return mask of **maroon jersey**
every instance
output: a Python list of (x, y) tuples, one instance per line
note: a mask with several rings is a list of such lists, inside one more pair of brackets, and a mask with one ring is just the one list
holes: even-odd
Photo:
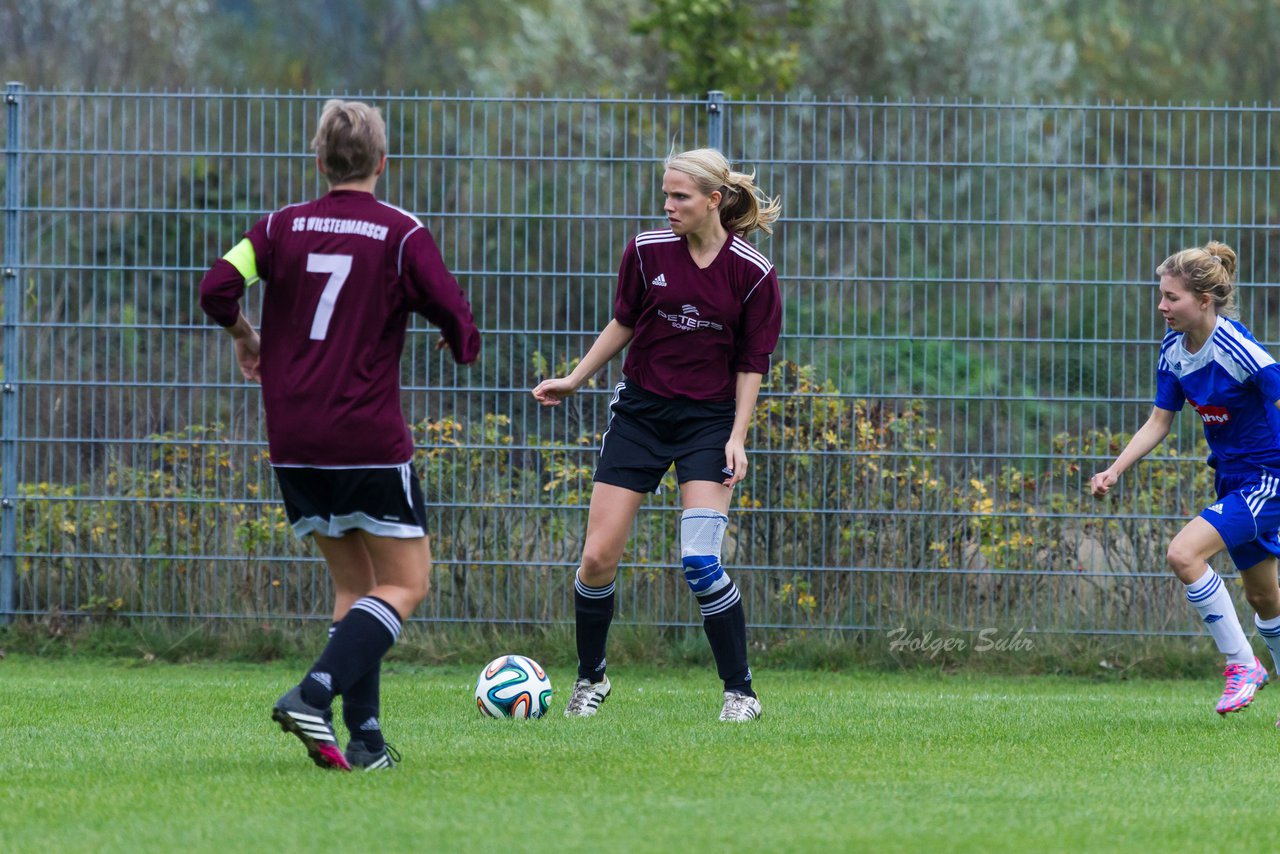
[[(269, 447), (273, 466), (354, 467), (395, 465), (410, 461), (414, 449), (400, 403), (399, 366), (410, 312), (418, 312), (440, 328), (458, 362), (471, 363), (478, 356), (480, 340), (467, 299), (444, 264), (432, 236), (417, 218), (362, 191), (335, 190), (315, 201), (288, 206), (259, 220), (247, 233), (265, 289), (263, 297), (260, 366)], [(220, 259), (201, 282), (201, 304), (206, 313), (225, 327), (236, 323), (245, 283), (243, 276), (229, 261)]]
[(622, 372), (643, 389), (663, 397), (711, 401), (732, 400), (735, 396), (737, 372), (766, 374), (781, 328), (781, 301), (776, 270), (753, 245), (732, 234), (708, 268), (700, 269), (692, 259), (686, 238), (666, 229), (640, 233), (627, 245), (621, 265), (614, 310), (615, 320), (634, 330)]

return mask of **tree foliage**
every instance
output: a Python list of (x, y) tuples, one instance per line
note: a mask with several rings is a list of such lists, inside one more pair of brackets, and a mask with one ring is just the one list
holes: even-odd
[(1045, 18), (1045, 35), (1061, 44), (1071, 45), (1080, 60), (1067, 95), (1077, 98), (1121, 101), (1221, 101), (1237, 102), (1270, 101), (1276, 96), (1280, 73), (1280, 3), (1275, 0), (1177, 0), (1061, 0)]
[(634, 33), (658, 35), (670, 90), (693, 95), (720, 89), (734, 96), (763, 92), (787, 91), (794, 84), (800, 66), (800, 49), (796, 37), (811, 23), (814, 0), (781, 0), (775, 3), (758, 0), (651, 0), (652, 12), (632, 23)]
[(1011, 0), (818, 0), (802, 45), (799, 88), (814, 95), (897, 100), (931, 98), (998, 100), (1037, 100), (1059, 89), (1075, 67), (1070, 45), (1052, 42), (1044, 33), (1046, 18), (1056, 0), (1043, 3)]
[(96, 0), (92, 4), (69, 0), (0, 0), (0, 31), (6, 35), (2, 63), (6, 80), (20, 81), (32, 88), (169, 88), (189, 86), (201, 76), (201, 46), (205, 31), (204, 25), (214, 10), (216, 0)]
[(475, 92), (488, 94), (649, 92), (664, 89), (693, 95), (720, 88), (734, 95), (805, 95), (867, 99), (956, 98), (987, 100), (1270, 101), (1280, 75), (1280, 0), (638, 0), (585, 4), (570, 0), (317, 0), (308, 4), (274, 0), (0, 0), (0, 28), (8, 37), (0, 63), (6, 79), (45, 89), (317, 89), (347, 91)]

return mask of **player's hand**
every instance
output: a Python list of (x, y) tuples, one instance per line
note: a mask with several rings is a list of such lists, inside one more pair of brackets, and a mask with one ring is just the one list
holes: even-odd
[(1109, 469), (1093, 475), (1090, 481), (1090, 487), (1093, 497), (1098, 498), (1105, 497), (1118, 480), (1118, 476)]
[(544, 406), (555, 406), (560, 404), (562, 400), (576, 392), (577, 388), (568, 378), (555, 378), (541, 381), (532, 391), (533, 396)]
[(433, 349), (436, 351), (442, 351), (449, 347), (449, 343), (443, 334), (441, 334), (435, 343)]
[(726, 464), (725, 473), (730, 476), (723, 481), (724, 486), (732, 488), (745, 477), (748, 466), (747, 456), (743, 442), (731, 438), (725, 447)]
[(252, 331), (248, 334), (234, 339), (234, 349), (237, 362), (243, 376), (246, 380), (261, 383), (260, 360), (260, 336), (256, 331)]

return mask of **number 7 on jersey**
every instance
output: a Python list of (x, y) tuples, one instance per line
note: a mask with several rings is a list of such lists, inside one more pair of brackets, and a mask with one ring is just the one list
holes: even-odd
[(322, 340), (326, 337), (327, 331), (339, 293), (350, 273), (353, 259), (351, 255), (310, 253), (307, 257), (307, 273), (325, 273), (329, 276), (317, 306), (310, 332), (310, 340)]

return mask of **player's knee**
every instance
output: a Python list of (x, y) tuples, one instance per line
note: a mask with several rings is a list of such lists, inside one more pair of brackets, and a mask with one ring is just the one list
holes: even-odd
[(685, 555), (682, 560), (686, 581), (695, 596), (705, 596), (718, 592), (731, 583), (728, 573), (722, 568), (718, 557), (704, 556), (691, 556)]
[(1176, 542), (1171, 543), (1167, 551), (1166, 558), (1167, 565), (1171, 571), (1186, 583), (1192, 583), (1198, 579), (1188, 577), (1193, 574), (1203, 574), (1204, 561), (1194, 550)]
[(681, 526), (681, 543), (682, 563), (686, 580), (692, 592), (700, 597), (715, 593), (732, 583), (721, 565), (721, 547), (728, 518), (716, 510), (705, 508), (692, 508), (682, 513)]
[(578, 575), (582, 582), (589, 587), (601, 587), (607, 585), (616, 578), (619, 555), (596, 548), (588, 544), (583, 553)]
[(402, 617), (413, 613), (426, 597), (427, 585), (416, 585), (410, 586), (403, 586), (399, 588), (395, 603), (396, 609), (402, 612)]
[(403, 580), (401, 584), (395, 585), (400, 588), (404, 602), (410, 611), (416, 608), (426, 598), (430, 591), (430, 572), (428, 568), (411, 578)]
[(1273, 614), (1280, 610), (1280, 587), (1274, 587), (1269, 589), (1258, 590), (1246, 588), (1245, 595), (1247, 602), (1255, 612)]

